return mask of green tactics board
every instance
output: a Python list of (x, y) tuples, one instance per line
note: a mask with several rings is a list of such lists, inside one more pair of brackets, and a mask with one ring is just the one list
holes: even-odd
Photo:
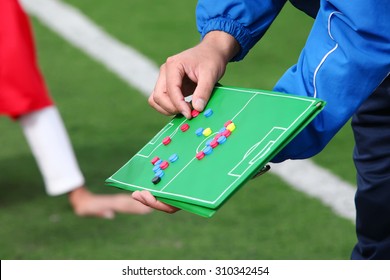
[(260, 90), (226, 87), (216, 87), (209, 102), (203, 112), (189, 120), (181, 115), (177, 115), (154, 136), (151, 140), (114, 174), (106, 180), (107, 184), (131, 191), (140, 190), (148, 190), (158, 199), (166, 203), (205, 217), (210, 217), (222, 206), (225, 201), (247, 181), (254, 176), (294, 137), (322, 110), (325, 102), (318, 99)]

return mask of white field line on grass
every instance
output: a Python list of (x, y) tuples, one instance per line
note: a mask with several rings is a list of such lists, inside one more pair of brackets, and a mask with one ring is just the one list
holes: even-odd
[(324, 204), (328, 206), (337, 214), (354, 222), (356, 214), (354, 202), (355, 188), (347, 182), (339, 178), (329, 171), (317, 165), (312, 160), (291, 160), (283, 162), (282, 164), (271, 164), (271, 172), (281, 177), (281, 178), (295, 189), (305, 193), (310, 196), (319, 199)]
[[(58, 0), (21, 0), (22, 4), (29, 13), (38, 18), (41, 22), (88, 55), (101, 63), (131, 86), (140, 91), (143, 95), (148, 96), (152, 91), (157, 78), (159, 69), (151, 60), (129, 46), (122, 43), (108, 34), (78, 10), (72, 6)], [(354, 222), (355, 216), (354, 196), (355, 188), (325, 169), (315, 164), (310, 160), (290, 161), (272, 166), (271, 172), (279, 176), (294, 188), (312, 197), (316, 198), (329, 207), (338, 215)]]
[(21, 0), (22, 4), (27, 11), (38, 18), (41, 22), (60, 35), (70, 43), (77, 47), (102, 64), (117, 75), (132, 87), (144, 93), (151, 93), (158, 76), (159, 69), (156, 64), (136, 50), (124, 44), (111, 36), (93, 22), (81, 12), (70, 5), (60, 1), (54, 0)]

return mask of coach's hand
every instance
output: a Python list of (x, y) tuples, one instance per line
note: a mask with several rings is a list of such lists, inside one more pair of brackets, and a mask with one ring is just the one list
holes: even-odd
[(148, 191), (142, 190), (144, 191), (136, 191), (132, 193), (132, 197), (136, 200), (147, 206), (148, 206), (154, 209), (169, 213), (174, 213), (180, 210), (180, 209), (164, 203), (160, 201), (159, 201)]
[(192, 104), (194, 108), (199, 111), (203, 110), (209, 99), (215, 85), (223, 75), (225, 71), (227, 63), (237, 54), (240, 48), (238, 42), (230, 35), (224, 32), (218, 31), (212, 31), (205, 36), (201, 43), (194, 47), (184, 51), (167, 59), (166, 63), (161, 66), (159, 76), (154, 89), (149, 99), (149, 104), (162, 114), (169, 115), (180, 113), (190, 120), (191, 116), (191, 107), (183, 98), (192, 94)]

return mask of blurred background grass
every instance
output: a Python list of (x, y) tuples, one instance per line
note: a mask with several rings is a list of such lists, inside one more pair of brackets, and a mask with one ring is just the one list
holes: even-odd
[[(0, 140), (0, 259), (348, 259), (355, 240), (354, 225), (349, 221), (339, 217), (318, 201), (294, 190), (273, 174), (267, 174), (247, 184), (210, 220), (183, 212), (172, 215), (156, 212), (146, 216), (118, 215), (115, 220), (101, 220), (93, 218), (78, 218), (73, 214), (65, 196), (49, 197), (45, 194), (41, 177), (18, 125), (6, 118), (0, 118), (1, 135)], [(99, 193), (117, 193), (122, 191), (105, 186), (104, 181), (143, 146), (168, 120), (151, 109), (143, 96), (106, 69), (73, 47), (33, 18), (40, 63), (50, 89), (64, 119), (89, 187)], [(195, 44), (200, 40), (195, 26), (194, 9), (197, 1), (158, 0), (151, 2), (138, 0), (126, 1), (67, 0), (113, 36), (139, 50), (160, 65), (169, 56)], [(309, 31), (312, 20), (288, 4), (264, 38), (242, 62), (230, 64), (222, 83), (226, 85), (270, 89), (287, 67), (294, 63)], [(351, 158), (353, 143), (350, 129), (347, 125), (320, 155), (314, 158), (316, 162), (349, 182), (354, 183), (354, 171)]]

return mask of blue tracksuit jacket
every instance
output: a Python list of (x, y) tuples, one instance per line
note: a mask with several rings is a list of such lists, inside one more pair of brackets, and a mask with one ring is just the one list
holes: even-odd
[[(273, 89), (277, 91), (315, 97), (325, 100), (327, 104), (323, 112), (272, 161), (278, 162), (288, 159), (297, 159), (310, 157), (321, 151), (324, 147), (337, 132), (350, 118), (359, 107), (390, 73), (390, 1), (383, 0), (290, 0), (294, 5), (315, 19), (311, 32), (296, 64), (286, 71)], [(287, 0), (199, 0), (197, 8), (197, 21), (198, 29), (202, 36), (213, 30), (222, 30), (234, 36), (241, 46), (241, 51), (233, 60), (242, 60), (248, 52), (261, 38), (284, 5)]]

